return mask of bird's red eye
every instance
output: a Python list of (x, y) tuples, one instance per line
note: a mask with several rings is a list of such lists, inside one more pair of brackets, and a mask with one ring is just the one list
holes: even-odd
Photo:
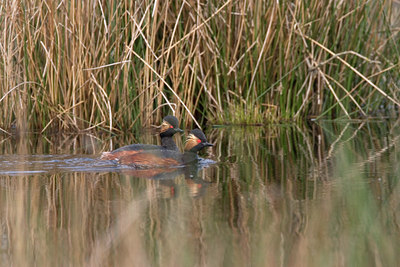
[(172, 124), (170, 127), (171, 128), (173, 128)]
[(197, 139), (197, 143), (201, 143), (201, 140), (199, 139)]

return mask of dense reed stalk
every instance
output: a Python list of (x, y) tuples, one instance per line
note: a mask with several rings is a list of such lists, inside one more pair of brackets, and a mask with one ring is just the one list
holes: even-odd
[(394, 112), (399, 104), (398, 75), (399, 50), (398, 11), (394, 1), (329, 1), (325, 0), (297, 1), (170, 1), (121, 1), (109, 0), (66, 1), (10, 0), (0, 2), (0, 108), (2, 115), (0, 125), (3, 132), (15, 128), (21, 130), (63, 130), (78, 131), (100, 127), (114, 131), (129, 129), (133, 126), (158, 123), (164, 114), (174, 112), (188, 125), (206, 121), (230, 123), (261, 123), (272, 121), (313, 117), (327, 117), (334, 118), (345, 116), (352, 118)]

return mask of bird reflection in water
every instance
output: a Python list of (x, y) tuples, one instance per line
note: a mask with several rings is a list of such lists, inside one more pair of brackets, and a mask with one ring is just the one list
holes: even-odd
[(121, 173), (125, 175), (137, 178), (143, 178), (148, 179), (151, 186), (148, 187), (148, 197), (153, 198), (176, 198), (178, 193), (177, 187), (179, 186), (178, 183), (184, 179), (185, 184), (189, 191), (190, 196), (195, 197), (201, 197), (206, 191), (206, 190), (212, 183), (203, 179), (199, 176), (200, 172), (215, 163), (214, 161), (201, 159), (200, 163), (196, 163), (178, 167), (158, 168), (141, 169), (123, 168), (120, 169)]

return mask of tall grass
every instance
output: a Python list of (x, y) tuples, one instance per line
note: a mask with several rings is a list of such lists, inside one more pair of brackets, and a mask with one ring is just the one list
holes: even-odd
[(19, 130), (59, 130), (80, 131), (100, 127), (113, 131), (129, 129), (134, 126), (158, 123), (163, 115), (173, 112), (188, 125), (209, 121), (221, 123), (260, 123), (279, 120), (298, 120), (309, 117), (354, 117), (376, 115), (375, 111), (393, 112), (399, 104), (398, 63), (399, 59), (398, 8), (395, 1), (267, 1), (250, 0), (246, 1), (114, 1), (59, 1), (12, 0), (0, 2), (0, 108), (2, 115), (0, 125), (2, 131)]

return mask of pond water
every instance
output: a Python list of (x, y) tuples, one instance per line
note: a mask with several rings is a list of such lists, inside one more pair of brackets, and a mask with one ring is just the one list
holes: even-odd
[[(311, 123), (304, 125), (273, 125), (262, 127), (220, 127), (205, 129), (208, 140), (216, 145), (200, 154), (206, 160), (195, 166), (157, 170), (135, 170), (131, 168), (120, 168), (111, 162), (98, 160), (100, 153), (133, 142), (132, 136), (121, 136), (110, 139), (89, 135), (70, 136), (61, 134), (56, 136), (31, 135), (14, 137), (2, 136), (0, 146), (0, 262), (1, 266), (264, 266), (396, 266), (400, 258), (397, 250), (400, 246), (400, 188), (399, 184), (400, 134), (398, 122), (386, 121), (369, 122)], [(157, 144), (157, 137), (152, 133), (145, 132), (135, 140), (139, 142)], [(183, 146), (183, 136), (176, 138), (179, 147)]]

